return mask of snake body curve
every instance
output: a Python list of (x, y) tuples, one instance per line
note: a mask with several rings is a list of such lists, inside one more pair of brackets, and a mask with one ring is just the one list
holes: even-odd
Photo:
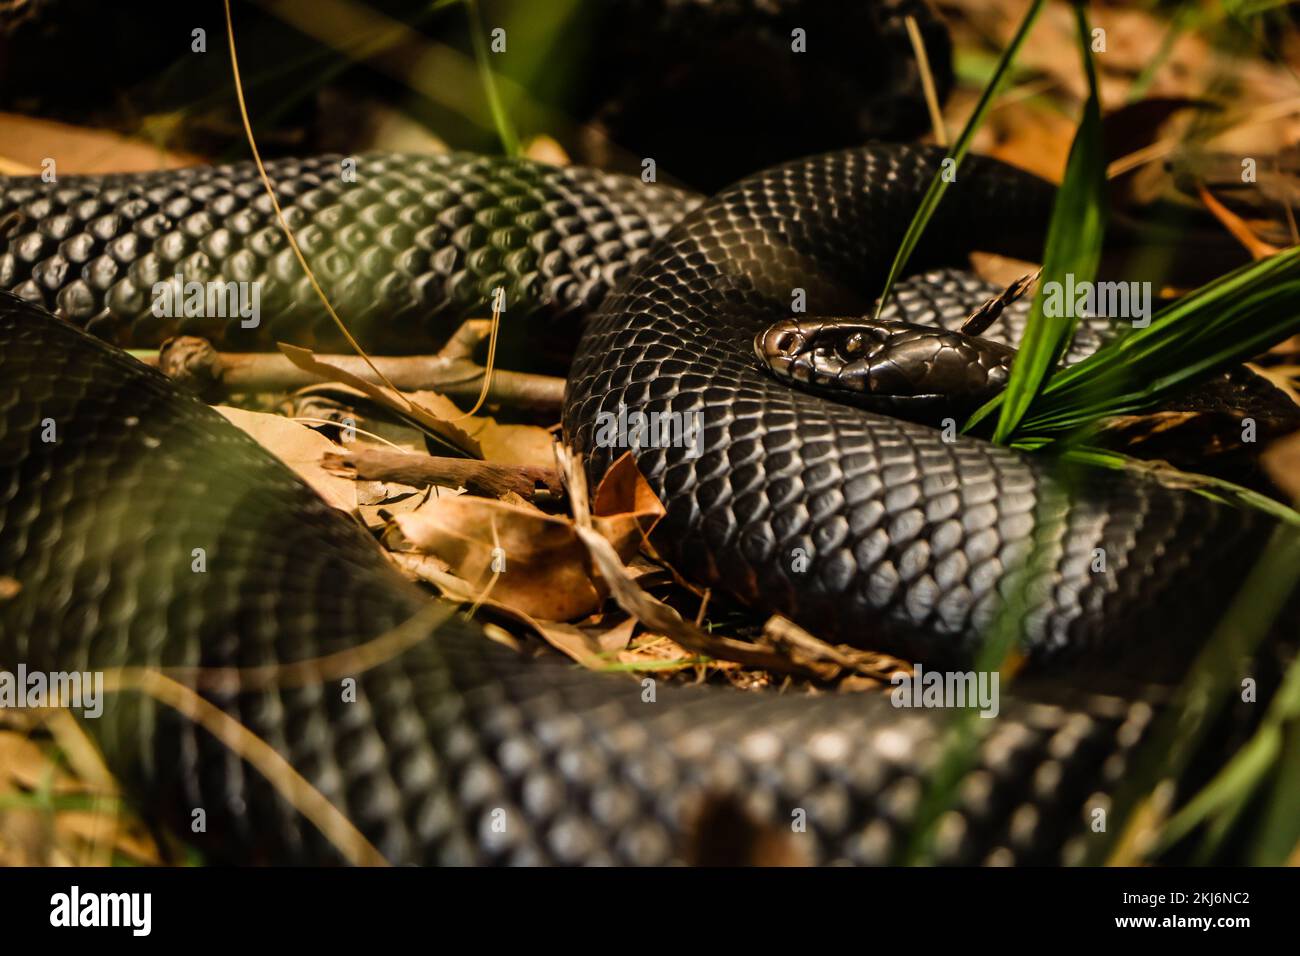
[[(1147, 477), (1090, 473), (1066, 489), (1043, 463), (966, 438), (944, 443), (933, 430), (788, 391), (756, 369), (751, 339), (803, 289), (817, 314), (862, 314), (937, 158), (930, 150), (880, 146), (817, 157), (758, 174), (704, 204), (615, 177), (470, 158), (368, 158), (353, 192), (327, 173), (336, 159), (271, 167), (308, 254), (335, 256), (327, 287), (346, 303), (350, 277), (362, 276), (424, 304), (468, 311), (503, 280), (538, 311), (564, 311), (616, 285), (590, 324), (571, 373), (564, 427), (597, 478), (620, 450), (594, 444), (596, 412), (626, 406), (704, 414), (704, 455), (642, 448), (638, 462), (668, 509), (662, 542), (683, 571), (758, 606), (784, 612), (828, 637), (891, 649), (934, 664), (968, 661), (1015, 567), (1037, 535), (1045, 549), (1022, 642), (1034, 665), (1139, 663), (1148, 677), (1177, 671), (1271, 529), (1269, 522)], [(800, 861), (874, 863), (899, 859), (940, 745), (946, 714), (894, 708), (886, 696), (838, 696), (804, 700), (665, 687), (648, 703), (639, 685), (518, 658), (454, 617), (391, 660), (358, 673), (356, 702), (341, 700), (336, 674), (303, 684), (206, 688), (206, 697), (271, 745), (386, 858), (398, 862), (663, 862), (718, 858), (736, 821), (779, 834)], [(40, 307), (5, 295), (0, 304), (0, 572), (20, 589), (0, 606), (0, 658), (47, 669), (140, 667), (260, 668), (335, 655), (409, 622), (426, 605), (368, 539), (266, 453), (196, 400)], [(129, 296), (177, 265), (282, 283), (285, 322), (314, 315), (274, 241), (252, 168), (247, 165), (142, 177), (5, 186), (5, 207), (25, 211), (0, 263), (2, 283), (120, 341), (131, 340), (145, 303)], [(935, 832), (938, 862), (1049, 862), (1076, 857), (1087, 838), (1083, 815), (1119, 780), (1151, 714), (1144, 702), (1031, 685), (978, 727), (984, 742), (954, 807)], [(120, 693), (92, 728), (119, 777), (157, 819), (175, 821), (219, 859), (334, 862), (339, 851), (252, 768), (191, 720), (136, 693)], [(1030, 255), (1050, 192), (1041, 184), (994, 162), (970, 161), (917, 260), (938, 265), (980, 233)], [(798, 546), (812, 562), (797, 574), (787, 559)], [(1097, 547), (1108, 555), (1105, 573), (1086, 570)], [(142, 324), (141, 341), (171, 331)]]

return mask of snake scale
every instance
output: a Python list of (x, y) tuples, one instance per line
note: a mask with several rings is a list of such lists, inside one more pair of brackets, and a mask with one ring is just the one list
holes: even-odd
[[(1071, 688), (1087, 673), (1174, 677), (1203, 638), (1269, 534), (1273, 522), (1146, 476), (1099, 470), (1060, 481), (1047, 461), (791, 390), (757, 368), (753, 336), (790, 312), (791, 289), (804, 290), (810, 315), (863, 315), (939, 157), (932, 149), (880, 145), (819, 156), (762, 171), (706, 201), (612, 174), (461, 155), (360, 157), (355, 183), (339, 176), (339, 156), (269, 164), (290, 224), (362, 341), (428, 341), (506, 286), (509, 324), (549, 327), (591, 312), (568, 382), (564, 430), (597, 479), (621, 450), (594, 442), (596, 413), (626, 406), (703, 414), (703, 455), (672, 447), (641, 449), (638, 464), (668, 510), (656, 542), (684, 574), (764, 610), (783, 612), (826, 638), (889, 650), (938, 667), (967, 664), (1034, 540), (1039, 544), (1021, 636), (1027, 671), (994, 720), (975, 720), (980, 749), (934, 832), (932, 859), (945, 863), (1044, 863), (1077, 860), (1088, 846), (1087, 814), (1106, 803), (1153, 716), (1143, 699)], [(149, 287), (173, 274), (263, 282), (264, 324), (250, 335), (329, 345), (328, 327), (282, 241), (253, 167), (248, 163), (140, 175), (5, 181), (0, 214), (16, 212), (1, 260), (0, 338), (0, 574), (18, 587), (0, 606), (0, 662), (61, 670), (132, 666), (258, 668), (336, 655), (409, 622), (429, 601), (387, 564), (373, 540), (218, 414), (105, 342), (149, 344), (180, 330), (252, 345), (235, 323), (153, 317)], [(517, 656), (454, 616), (392, 659), (358, 672), (356, 701), (342, 701), (337, 679), (207, 689), (204, 696), (272, 746), (389, 861), (409, 863), (660, 863), (737, 860), (738, 832), (772, 833), (795, 861), (885, 863), (902, 859), (950, 713), (894, 707), (886, 695), (783, 695), (665, 686), (647, 703), (638, 683)], [(193, 722), (141, 693), (119, 692), (89, 728), (146, 818), (172, 825), (219, 861), (337, 863), (340, 852), (256, 771)], [(948, 265), (978, 237), (998, 251), (1034, 257), (1052, 192), (1045, 184), (992, 160), (968, 159), (913, 261), (921, 269)], [(954, 272), (931, 272), (910, 283), (891, 314), (949, 325), (988, 290)], [(1108, 556), (1104, 572), (1090, 568), (1096, 548)]]

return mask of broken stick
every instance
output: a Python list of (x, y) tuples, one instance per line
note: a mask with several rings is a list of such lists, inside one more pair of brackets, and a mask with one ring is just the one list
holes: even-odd
[(446, 487), (464, 487), (469, 494), (497, 498), (512, 492), (528, 500), (536, 499), (541, 488), (557, 497), (563, 494), (563, 484), (557, 470), (538, 466), (507, 465), (476, 460), (433, 456), (359, 445), (345, 451), (325, 453), (322, 457), (322, 465), (329, 470), (346, 472), (364, 480), (388, 481), (420, 487), (435, 485)]

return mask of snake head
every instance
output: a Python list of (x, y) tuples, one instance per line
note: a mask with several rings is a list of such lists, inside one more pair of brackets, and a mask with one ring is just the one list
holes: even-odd
[(755, 352), (761, 363), (777, 378), (802, 389), (875, 411), (929, 424), (938, 424), (942, 419), (971, 413), (1005, 386), (1015, 349), (974, 336), (898, 321), (873, 321), (854, 317), (804, 320), (782, 320), (771, 325), (754, 337)]

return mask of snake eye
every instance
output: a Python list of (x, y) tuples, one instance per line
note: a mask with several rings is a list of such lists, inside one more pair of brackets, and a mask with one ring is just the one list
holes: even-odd
[(864, 346), (864, 336), (860, 333), (854, 333), (841, 342), (837, 350), (842, 359), (851, 359), (862, 353)]

